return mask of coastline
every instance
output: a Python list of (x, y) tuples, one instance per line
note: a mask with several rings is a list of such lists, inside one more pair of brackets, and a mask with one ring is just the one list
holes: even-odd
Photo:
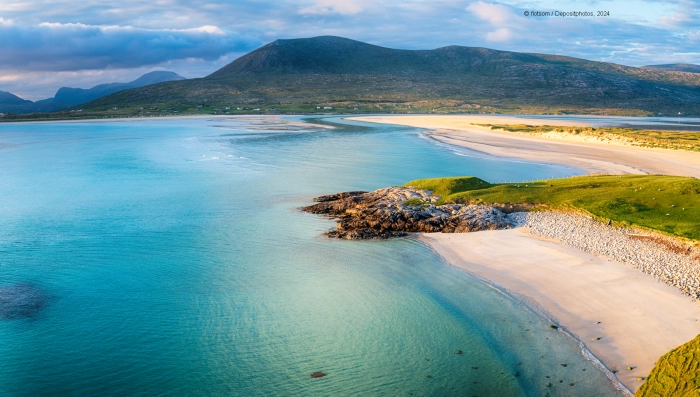
[[(81, 123), (104, 123), (127, 122), (144, 122), (170, 120), (200, 120), (204, 119), (219, 120), (217, 121), (230, 119), (243, 122), (248, 122), (252, 128), (263, 127), (268, 128), (278, 126), (308, 127), (330, 129), (334, 128), (333, 126), (290, 120), (286, 120), (284, 115), (184, 115), (180, 116), (138, 117), (106, 118), (83, 119), (67, 120), (47, 120), (8, 122), (0, 123), (0, 125), (11, 125), (19, 123), (24, 124), (48, 124)], [(274, 124), (269, 122), (274, 120)]]
[[(623, 263), (570, 246), (559, 240), (531, 233), (528, 228), (521, 227), (517, 229), (485, 231), (470, 233), (421, 233), (418, 239), (448, 263), (465, 271), (514, 297), (531, 310), (552, 321), (580, 343), (584, 355), (603, 366), (603, 370), (614, 383), (624, 386), (623, 393), (633, 393), (644, 383), (637, 378), (647, 378), (658, 359), (672, 349), (693, 339), (700, 333), (700, 305), (680, 290), (662, 282), (627, 263)], [(486, 156), (562, 164), (598, 174), (662, 174), (700, 177), (700, 153), (637, 147), (618, 142), (600, 142), (562, 137), (537, 137), (470, 126), (452, 116), (376, 116), (350, 118), (358, 121), (404, 125), (430, 129), (422, 134), (441, 143), (475, 150)], [(508, 117), (486, 117), (468, 120), (475, 123), (513, 123)], [(535, 125), (552, 124), (549, 120), (517, 118), (519, 122)], [(572, 125), (568, 122), (556, 121), (558, 125)]]
[(677, 289), (661, 282), (629, 265), (604, 259), (578, 249), (566, 246), (555, 240), (534, 235), (525, 228), (452, 234), (440, 233), (423, 233), (418, 238), (448, 263), (482, 279), (505, 291), (534, 311), (553, 321), (575, 339), (610, 371), (618, 371), (614, 376), (630, 391), (635, 392), (643, 382), (637, 377), (647, 377), (658, 358), (672, 349), (694, 338), (700, 331), (700, 306)]
[[(491, 130), (483, 127), (474, 126), (469, 123), (491, 124), (526, 123), (532, 125), (541, 125), (552, 124), (551, 120), (536, 118), (529, 119), (521, 117), (489, 116), (372, 116), (347, 118), (351, 120), (375, 123), (403, 125), (428, 129), (422, 134), (443, 144), (466, 148), (487, 156), (566, 165), (581, 169), (591, 174), (656, 174), (686, 176), (700, 178), (700, 153), (667, 149), (637, 147), (617, 142), (604, 142), (560, 136), (545, 137)], [(589, 126), (588, 124), (557, 120), (555, 124), (565, 126)]]

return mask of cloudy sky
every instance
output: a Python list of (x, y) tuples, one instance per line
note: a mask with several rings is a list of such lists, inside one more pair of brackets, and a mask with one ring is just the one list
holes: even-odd
[[(479, 46), (502, 50), (559, 54), (635, 66), (665, 63), (700, 63), (700, 0), (655, 1), (639, 0), (596, 1), (432, 0), (278, 0), (274, 1), (246, 0), (187, 1), (183, 0), (83, 0), (1, 0), (0, 5), (0, 89), (33, 100), (51, 97), (60, 86), (88, 88), (101, 83), (132, 80), (151, 70), (172, 70), (188, 78), (205, 76), (243, 54), (275, 39), (336, 35), (394, 48), (413, 49), (431, 49), (448, 45)], [(608, 17), (525, 17), (525, 11), (610, 12)]]

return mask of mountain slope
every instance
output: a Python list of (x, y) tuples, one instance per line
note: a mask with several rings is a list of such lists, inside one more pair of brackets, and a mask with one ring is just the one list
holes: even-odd
[[(419, 101), (429, 107), (450, 106), (463, 110), (548, 112), (553, 110), (589, 111), (616, 109), (635, 114), (668, 113), (700, 114), (700, 75), (656, 69), (639, 68), (554, 55), (517, 53), (479, 48), (452, 46), (429, 50), (397, 50), (337, 37), (324, 36), (307, 39), (277, 40), (239, 58), (205, 78), (163, 83), (119, 92), (88, 103), (84, 107), (94, 109), (106, 109), (112, 106), (146, 105), (167, 103), (192, 108), (199, 104), (253, 104), (257, 106), (290, 105), (308, 106), (321, 103), (340, 103), (355, 107), (370, 103), (384, 103), (406, 111), (417, 110)], [(408, 108), (400, 104), (414, 104)]]
[(672, 71), (683, 72), (696, 73), (700, 73), (700, 65), (690, 64), (664, 64), (660, 65), (651, 65), (645, 66), (642, 68), (654, 69), (658, 69)]
[(15, 95), (8, 92), (2, 91), (0, 91), (0, 105), (21, 105), (29, 103), (33, 103), (31, 101), (27, 100), (25, 100)]

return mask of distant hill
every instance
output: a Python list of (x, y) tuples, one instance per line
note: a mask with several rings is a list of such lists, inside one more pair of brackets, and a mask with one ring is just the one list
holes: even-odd
[(29, 103), (33, 103), (31, 101), (25, 100), (15, 95), (8, 92), (2, 91), (0, 91), (0, 106), (3, 105), (20, 105)]
[(10, 93), (0, 91), (0, 112), (4, 112), (21, 114), (37, 112), (51, 112), (67, 108), (87, 102), (112, 93), (131, 88), (136, 88), (167, 81), (184, 80), (185, 78), (173, 72), (165, 71), (154, 71), (146, 74), (133, 81), (126, 83), (117, 83), (103, 84), (87, 89), (64, 87), (60, 88), (54, 97), (34, 102), (22, 99)]
[(146, 74), (133, 81), (126, 83), (117, 83), (103, 84), (87, 89), (64, 87), (60, 88), (51, 102), (55, 102), (64, 103), (70, 105), (76, 105), (84, 103), (112, 93), (131, 88), (141, 87), (162, 82), (171, 81), (185, 80), (185, 78), (173, 72), (165, 71), (155, 71)]
[(654, 114), (682, 112), (687, 115), (700, 115), (700, 75), (649, 68), (639, 68), (556, 55), (521, 53), (471, 47), (451, 46), (430, 50), (404, 50), (387, 48), (339, 37), (324, 36), (304, 39), (277, 40), (239, 58), (205, 78), (166, 82), (118, 92), (80, 106), (96, 114), (114, 109), (139, 109), (140, 114), (160, 113), (169, 109), (183, 111), (224, 111), (225, 107), (258, 110), (315, 111), (319, 109), (396, 112), (490, 112)]
[(659, 69), (672, 71), (685, 72), (696, 73), (700, 73), (700, 65), (690, 64), (664, 64), (660, 65), (653, 65), (643, 66), (643, 68), (655, 69)]

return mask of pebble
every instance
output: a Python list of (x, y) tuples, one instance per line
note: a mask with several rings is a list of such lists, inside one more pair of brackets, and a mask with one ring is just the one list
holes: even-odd
[[(660, 242), (679, 247), (683, 245), (672, 238), (633, 228), (610, 226), (580, 214), (550, 211), (540, 212), (518, 212), (507, 215), (515, 225), (528, 227), (532, 234), (556, 239), (564, 244), (598, 256), (629, 264), (663, 282), (677, 288), (694, 299), (700, 299), (700, 258), (697, 248), (689, 248), (685, 250), (672, 250)], [(633, 237), (640, 234), (653, 237), (655, 241), (648, 239), (641, 239)]]

